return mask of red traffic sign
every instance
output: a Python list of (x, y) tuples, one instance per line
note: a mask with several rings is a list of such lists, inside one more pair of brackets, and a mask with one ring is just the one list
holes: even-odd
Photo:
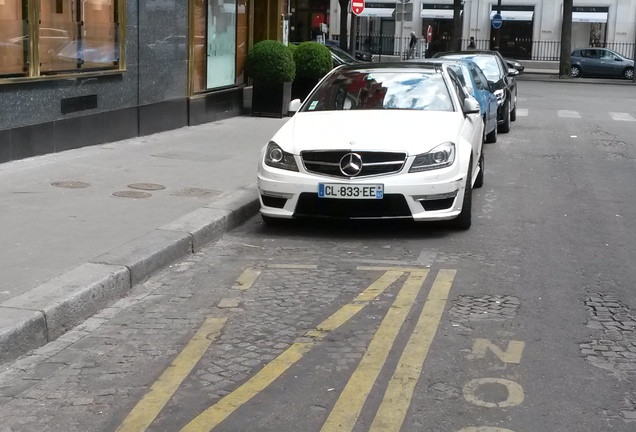
[(427, 31), (427, 42), (431, 43), (433, 32), (433, 30), (431, 25), (429, 25)]
[(365, 0), (352, 0), (352, 11), (355, 15), (359, 15), (364, 11), (365, 7)]

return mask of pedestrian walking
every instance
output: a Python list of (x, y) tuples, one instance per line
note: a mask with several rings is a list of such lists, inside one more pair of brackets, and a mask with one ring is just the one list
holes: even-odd
[(409, 49), (407, 59), (414, 59), (415, 57), (415, 52), (418, 40), (415, 32), (413, 30), (411, 33), (409, 45)]
[(468, 48), (469, 49), (475, 49), (476, 47), (475, 42), (475, 38), (471, 36), (469, 41)]

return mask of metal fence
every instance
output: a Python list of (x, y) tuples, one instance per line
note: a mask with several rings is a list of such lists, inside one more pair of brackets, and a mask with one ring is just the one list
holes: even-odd
[[(527, 39), (517, 39), (515, 40), (501, 40), (499, 50), (504, 57), (521, 60), (558, 61), (560, 57), (561, 41), (534, 41)], [(356, 50), (371, 52), (380, 58), (384, 55), (406, 59), (409, 52), (410, 37), (397, 37), (393, 35), (370, 34), (356, 36)], [(428, 44), (425, 39), (419, 38), (414, 54), (414, 58), (432, 57), (435, 53), (451, 50), (451, 39), (441, 39), (435, 40)], [(610, 49), (628, 58), (634, 58), (634, 43), (601, 43), (596, 46)], [(494, 49), (494, 40), (485, 39), (474, 40), (476, 49)], [(461, 48), (466, 51), (470, 43), (469, 39), (462, 39)], [(332, 39), (339, 40), (339, 35), (331, 35)], [(571, 48), (582, 48), (575, 45)]]

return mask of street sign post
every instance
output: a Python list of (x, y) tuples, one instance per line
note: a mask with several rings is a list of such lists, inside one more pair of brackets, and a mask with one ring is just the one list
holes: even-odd
[(496, 14), (494, 14), (492, 20), (492, 27), (495, 29), (499, 29), (502, 27), (503, 21), (502, 16), (498, 13)]
[(355, 15), (359, 15), (364, 11), (365, 7), (365, 0), (352, 0), (351, 7), (352, 7), (352, 11)]

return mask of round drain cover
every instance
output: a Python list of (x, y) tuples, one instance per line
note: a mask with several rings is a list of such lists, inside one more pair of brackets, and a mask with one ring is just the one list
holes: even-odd
[(150, 191), (164, 190), (165, 186), (159, 184), (147, 183), (137, 183), (133, 184), (129, 184), (128, 187), (132, 189), (136, 189)]
[(56, 181), (50, 184), (52, 185), (52, 186), (64, 188), (86, 188), (90, 186), (90, 184), (84, 182), (76, 181)]
[(136, 191), (118, 191), (113, 193), (113, 196), (119, 197), (132, 198), (147, 198), (152, 196), (152, 194), (146, 192)]

